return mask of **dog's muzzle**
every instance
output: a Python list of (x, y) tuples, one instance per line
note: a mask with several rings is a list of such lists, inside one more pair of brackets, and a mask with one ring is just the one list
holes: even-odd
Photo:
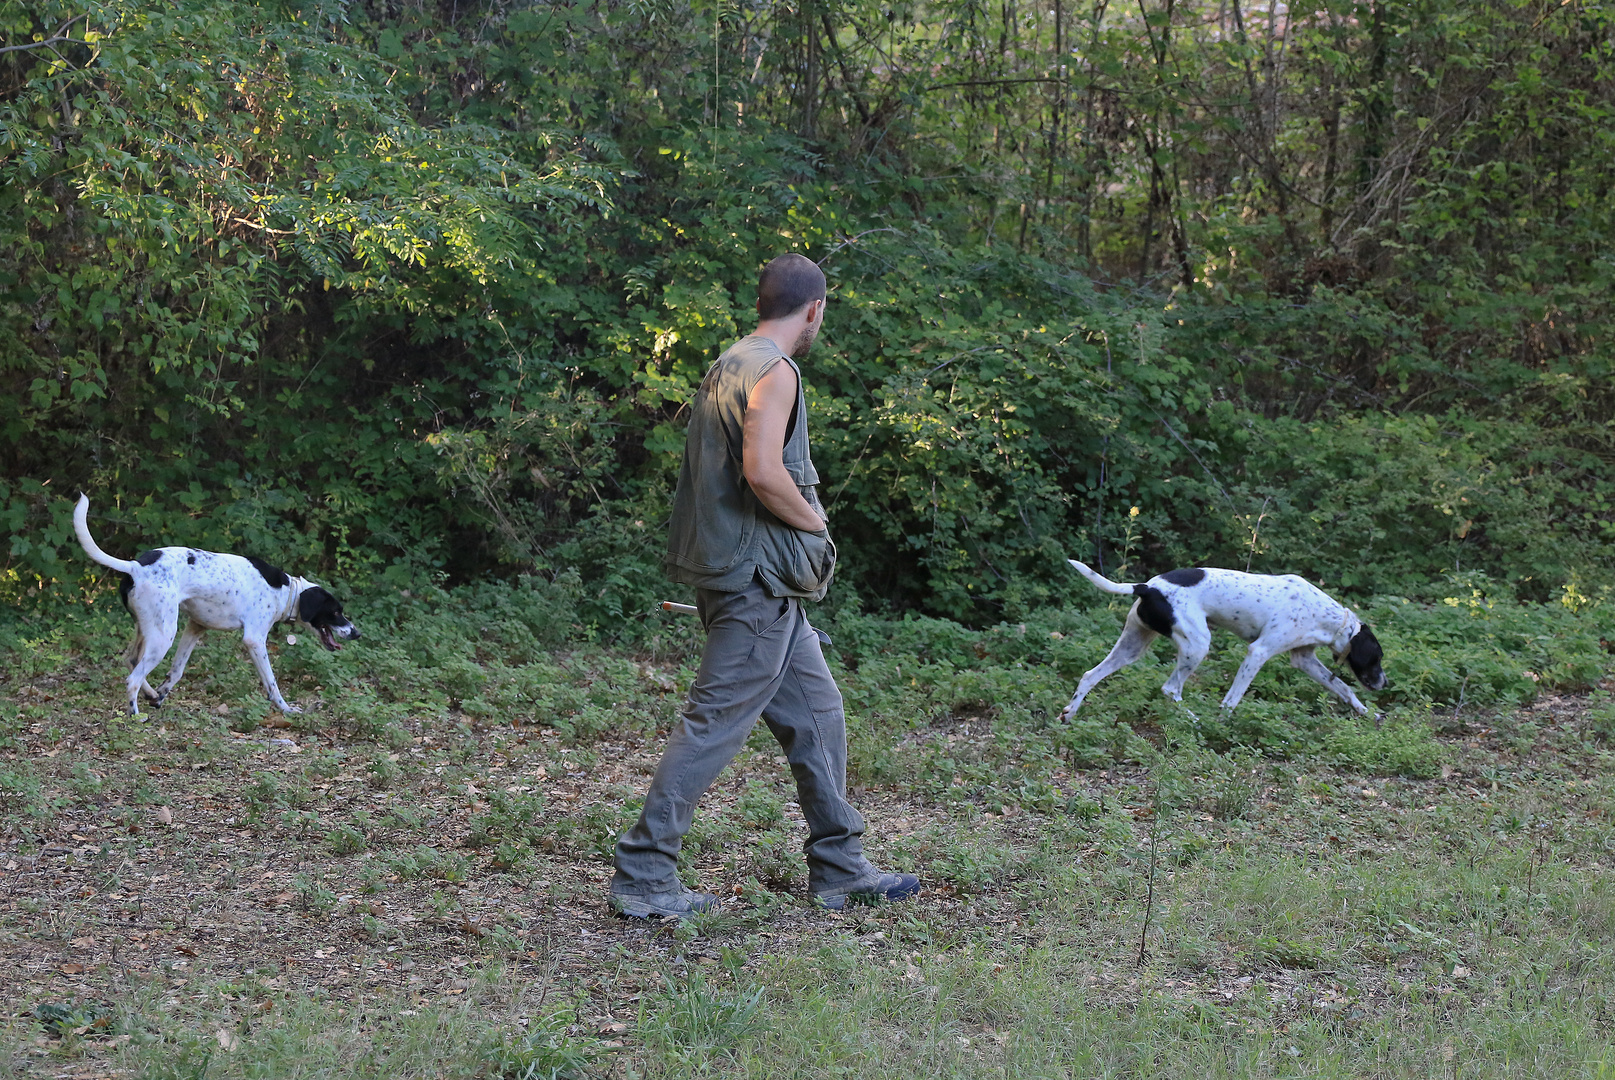
[(323, 647), (332, 652), (338, 651), (342, 648), (337, 639), (350, 640), (360, 640), (360, 634), (357, 627), (350, 623), (335, 627), (321, 626), (314, 627), (317, 636)]

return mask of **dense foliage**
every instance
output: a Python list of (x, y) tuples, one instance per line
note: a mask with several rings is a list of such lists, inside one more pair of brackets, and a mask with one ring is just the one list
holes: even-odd
[(874, 602), (990, 623), (1080, 593), (1059, 556), (1079, 553), (1141, 574), (1188, 561), (1303, 572), (1349, 590), (1433, 596), (1444, 574), (1481, 571), (1528, 597), (1580, 597), (1609, 563), (1611, 427), (1615, 19), (1595, 1), (1326, 0), (1310, 11), (1185, 0), (1080, 6), (949, 0), (932, 3), (288, 2), (4, 0), (0, 17), (0, 509), (12, 592), (82, 579), (65, 496), (90, 491), (102, 546), (123, 553), (160, 541), (245, 549), (351, 581), (576, 572), (585, 619), (603, 625), (652, 596), (684, 403), (707, 362), (746, 325), (757, 266), (784, 248), (822, 260), (835, 289), (829, 328), (807, 363), (817, 453), (851, 588)]

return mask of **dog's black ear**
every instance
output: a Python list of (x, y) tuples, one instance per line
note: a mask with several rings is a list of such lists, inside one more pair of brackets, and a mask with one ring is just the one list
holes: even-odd
[(320, 586), (313, 586), (304, 590), (298, 598), (299, 619), (309, 625), (327, 625), (341, 618), (341, 605), (330, 593)]
[(1384, 676), (1381, 666), (1383, 658), (1383, 649), (1370, 628), (1365, 623), (1351, 640), (1346, 659), (1353, 672), (1361, 684), (1370, 689), (1380, 689), (1384, 684)]

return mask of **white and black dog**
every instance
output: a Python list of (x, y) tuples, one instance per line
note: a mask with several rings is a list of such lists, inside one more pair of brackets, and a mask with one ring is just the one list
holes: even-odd
[(1166, 696), (1179, 702), (1184, 684), (1208, 654), (1212, 627), (1228, 630), (1249, 643), (1249, 650), (1221, 704), (1224, 711), (1235, 708), (1263, 664), (1286, 651), (1292, 664), (1363, 715), (1369, 711), (1348, 685), (1331, 673), (1315, 655), (1317, 646), (1328, 647), (1337, 659), (1344, 658), (1361, 684), (1369, 690), (1381, 690), (1387, 681), (1381, 667), (1383, 650), (1371, 630), (1353, 612), (1301, 577), (1258, 575), (1217, 568), (1178, 569), (1137, 584), (1114, 583), (1075, 559), (1068, 562), (1104, 592), (1138, 597), (1127, 616), (1123, 632), (1105, 660), (1084, 674), (1061, 719), (1069, 719), (1098, 682), (1139, 659), (1157, 636), (1170, 636), (1177, 649), (1177, 664), (1162, 688)]
[[(131, 561), (112, 558), (99, 548), (88, 530), (89, 499), (82, 494), (74, 510), (74, 528), (80, 544), (92, 560), (125, 575), (119, 593), (136, 622), (135, 636), (124, 655), (131, 668), (127, 681), (131, 714), (139, 716), (139, 695), (143, 691), (159, 706), (182, 677), (188, 660), (206, 630), (239, 630), (269, 700), (284, 713), (302, 712), (283, 698), (271, 668), (267, 648), (268, 633), (277, 622), (290, 620), (308, 625), (327, 650), (340, 649), (337, 639), (359, 640), (359, 631), (344, 614), (340, 603), (327, 590), (301, 577), (293, 577), (259, 559), (179, 547), (152, 548)], [(181, 612), (189, 619), (162, 689), (154, 691), (146, 680), (173, 642)]]

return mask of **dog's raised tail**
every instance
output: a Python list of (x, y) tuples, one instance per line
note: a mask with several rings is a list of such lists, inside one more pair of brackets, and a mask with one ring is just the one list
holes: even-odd
[(1119, 583), (1111, 581), (1081, 562), (1073, 559), (1068, 559), (1069, 564), (1085, 576), (1095, 586), (1105, 592), (1117, 595), (1135, 595), (1135, 585), (1131, 583)]
[(74, 527), (77, 538), (87, 555), (94, 561), (108, 568), (125, 573), (130, 573), (135, 565), (133, 562), (114, 558), (101, 550), (89, 532), (88, 523), (89, 499), (82, 492), (73, 514)]

